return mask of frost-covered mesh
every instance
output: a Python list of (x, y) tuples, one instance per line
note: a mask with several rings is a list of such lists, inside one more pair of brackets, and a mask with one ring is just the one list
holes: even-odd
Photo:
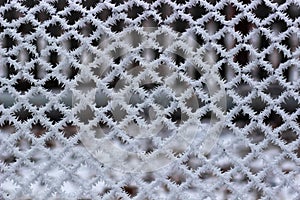
[(18, 0), (7, 1), (0, 0), (0, 199), (257, 199), (300, 199), (300, 144), (299, 73), (300, 5), (298, 0), (250, 1), (213, 1), (150, 1), (112, 1)]

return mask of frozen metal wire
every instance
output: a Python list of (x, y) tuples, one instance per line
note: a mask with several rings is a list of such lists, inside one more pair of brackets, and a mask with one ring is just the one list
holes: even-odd
[[(0, 2), (0, 198), (5, 199), (195, 199), (299, 199), (300, 167), (299, 110), (299, 72), (300, 6), (297, 0), (275, 1), (230, 1), (226, 0), (214, 1), (91, 1), (15, 0)], [(126, 151), (107, 154), (92, 141), (105, 138), (100, 146), (109, 151), (108, 141)], [(215, 132), (222, 131), (206, 143), (207, 152), (201, 151), (201, 143)], [(223, 129), (207, 127), (213, 117), (217, 118)], [(147, 165), (134, 165), (146, 160)], [(220, 103), (225, 97), (227, 106)], [(161, 151), (167, 160), (161, 160)], [(174, 132), (181, 134), (180, 141)], [(144, 134), (140, 139), (136, 132)], [(140, 152), (133, 155), (128, 152)]]

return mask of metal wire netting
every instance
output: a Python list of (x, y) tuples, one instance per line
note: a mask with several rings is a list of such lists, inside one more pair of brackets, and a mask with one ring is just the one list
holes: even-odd
[(300, 169), (299, 165), (300, 149), (299, 69), (300, 5), (297, 0), (251, 1), (212, 1), (159, 1), (112, 1), (23, 0), (7, 1), (1, 0), (0, 8), (0, 199), (299, 199)]

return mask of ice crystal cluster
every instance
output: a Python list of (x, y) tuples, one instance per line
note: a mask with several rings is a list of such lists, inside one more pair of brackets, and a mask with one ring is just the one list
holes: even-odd
[(300, 3), (296, 0), (200, 0), (174, 0), (136, 0), (132, 1), (106, 0), (102, 1), (84, 0), (0, 0), (0, 199), (193, 199), (300, 199), (300, 108), (300, 82), (299, 78), (300, 66)]

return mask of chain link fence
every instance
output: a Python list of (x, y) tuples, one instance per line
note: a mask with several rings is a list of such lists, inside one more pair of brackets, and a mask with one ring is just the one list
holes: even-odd
[(296, 0), (248, 0), (238, 1), (192, 0), (188, 1), (150, 0), (141, 1), (45, 0), (0, 0), (0, 199), (211, 199), (300, 199), (300, 138), (299, 80), (300, 36), (300, 3)]

